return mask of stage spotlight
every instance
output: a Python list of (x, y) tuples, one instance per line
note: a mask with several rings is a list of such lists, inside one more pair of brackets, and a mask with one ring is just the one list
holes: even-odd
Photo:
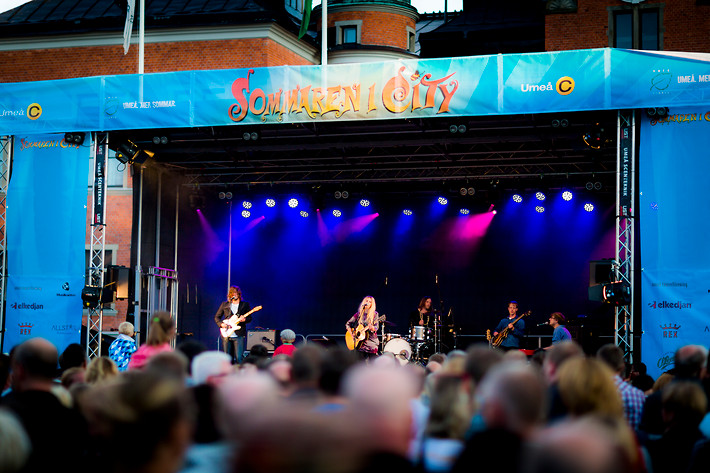
[(469, 196), (473, 196), (475, 193), (476, 192), (474, 188), (473, 187), (469, 187), (468, 189), (467, 187), (467, 193)]
[(274, 207), (276, 203), (274, 199), (268, 198), (270, 199), (266, 199), (266, 203), (267, 207)]
[(554, 128), (556, 128), (560, 127), (560, 120), (556, 119), (553, 119), (551, 122), (551, 126)]
[(597, 191), (602, 189), (602, 185), (601, 182), (598, 181), (594, 183), (594, 189), (597, 190)]
[(218, 196), (220, 200), (224, 200), (226, 198), (226, 194), (224, 192), (220, 192), (218, 195)]
[(585, 188), (590, 191), (593, 190), (594, 186), (594, 183), (590, 181), (586, 183)]
[(123, 164), (130, 164), (137, 163), (141, 164), (145, 162), (147, 158), (152, 158), (155, 153), (147, 150), (141, 150), (136, 144), (129, 140), (127, 140), (119, 144), (114, 148), (110, 147), (116, 151), (115, 157)]
[(458, 127), (457, 126), (452, 124), (452, 125), (449, 126), (449, 132), (453, 134), (454, 134), (458, 131)]
[(603, 301), (616, 306), (627, 305), (631, 303), (631, 292), (629, 284), (624, 282), (618, 281), (603, 285)]
[(64, 140), (68, 144), (79, 145), (83, 144), (85, 137), (85, 133), (81, 132), (71, 132), (69, 133), (65, 133)]
[(545, 210), (546, 209), (542, 206), (536, 206), (535, 209), (537, 213), (543, 213)]
[(521, 203), (523, 200), (521, 195), (519, 194), (515, 194), (512, 196), (512, 200), (516, 203)]
[(205, 198), (199, 192), (195, 191), (188, 195), (188, 200), (189, 204), (192, 209), (199, 209), (204, 206), (205, 202)]
[(444, 197), (438, 197), (438, 203), (441, 205), (446, 205), (448, 204), (448, 200)]
[(584, 210), (588, 212), (592, 212), (594, 209), (594, 205), (591, 203), (585, 203), (584, 206)]
[(165, 136), (154, 136), (152, 139), (153, 143), (156, 145), (163, 144), (161, 145), (166, 145), (168, 142), (169, 141), (167, 137)]
[(403, 215), (408, 216), (414, 215), (413, 214), (412, 210), (408, 209), (404, 209), (403, 211)]
[(463, 215), (468, 215), (470, 214), (470, 210), (466, 208), (461, 208), (460, 210), (460, 214)]
[(225, 197), (227, 200), (231, 200), (233, 196), (233, 194), (229, 191), (225, 193)]
[(247, 210), (243, 210), (241, 214), (242, 216), (242, 217), (246, 218), (250, 217), (251, 214), (250, 211)]
[(604, 135), (604, 129), (597, 122), (591, 129), (582, 136), (584, 142), (591, 148), (596, 149), (600, 149), (604, 142), (603, 133)]
[(244, 201), (243, 200), (242, 205), (245, 209), (250, 209), (252, 207), (252, 203), (249, 201)]
[(297, 207), (299, 203), (297, 199), (295, 198), (291, 198), (288, 202), (289, 207), (294, 208), (296, 208)]
[(543, 192), (537, 191), (535, 195), (536, 199), (540, 201), (544, 201), (546, 198), (545, 194)]
[(569, 121), (566, 119), (561, 119), (560, 122), (560, 126), (564, 128), (568, 127), (569, 125)]
[(300, 210), (300, 216), (304, 218), (307, 218), (309, 216), (308, 212), (302, 210), (301, 212)]
[(488, 211), (488, 212), (492, 212), (494, 208), (494, 204), (490, 204)]
[(497, 210), (493, 210), (492, 213), (494, 215), (498, 214), (497, 213)]
[(342, 214), (341, 210), (335, 209), (332, 211), (332, 215), (335, 217), (340, 217)]
[(342, 194), (341, 191), (335, 191), (334, 194), (334, 198), (336, 199), (340, 199), (342, 198)]
[(460, 188), (459, 192), (461, 196), (463, 196), (467, 195), (467, 189), (465, 187), (461, 187), (463, 188)]
[(461, 133), (465, 133), (467, 130), (467, 126), (463, 124), (462, 124), (458, 126), (458, 132)]
[(261, 137), (260, 136), (258, 132), (244, 132), (243, 135), (243, 139), (246, 141), (252, 140), (253, 141), (257, 140)]
[(572, 192), (568, 191), (564, 191), (562, 194), (562, 196), (563, 200), (568, 201), (572, 200), (573, 196)]
[(366, 199), (361, 199), (360, 204), (363, 207), (368, 207), (370, 205), (370, 201)]
[(658, 107), (656, 108), (649, 108), (646, 110), (646, 114), (647, 114), (649, 118), (663, 118), (669, 115), (669, 111), (668, 107)]
[(347, 190), (343, 190), (345, 191), (342, 191), (342, 197), (343, 199), (347, 199), (349, 196), (349, 192)]

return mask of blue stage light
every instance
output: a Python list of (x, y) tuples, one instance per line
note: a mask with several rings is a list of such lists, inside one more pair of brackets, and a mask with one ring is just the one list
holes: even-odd
[(363, 207), (368, 207), (370, 205), (370, 201), (366, 199), (361, 199), (360, 204)]
[(304, 210), (300, 211), (300, 215), (305, 218), (307, 218), (309, 215), (307, 211), (302, 211)]
[(246, 210), (243, 210), (241, 214), (243, 218), (249, 218), (251, 214), (250, 211)]
[(333, 216), (338, 217), (340, 217), (342, 214), (341, 210), (335, 209), (332, 212)]
[(252, 207), (252, 203), (249, 201), (244, 201), (243, 200), (242, 205), (245, 209), (250, 209)]
[(512, 197), (512, 200), (516, 203), (520, 203), (523, 201), (522, 196), (518, 194), (514, 194)]
[(594, 205), (591, 203), (585, 203), (584, 206), (584, 210), (588, 212), (592, 212), (594, 209)]
[(438, 203), (442, 205), (446, 205), (448, 204), (448, 200), (444, 197), (438, 197)]
[(266, 203), (267, 207), (274, 207), (276, 203), (274, 199), (269, 198), (269, 199), (266, 200)]
[(466, 208), (461, 208), (460, 210), (460, 214), (463, 215), (468, 215), (470, 214), (470, 210)]
[(572, 192), (570, 191), (564, 191), (562, 194), (562, 196), (563, 200), (568, 201), (572, 200), (573, 196)]
[(540, 201), (544, 201), (546, 197), (544, 193), (539, 191), (535, 194), (536, 199)]
[(542, 206), (536, 206), (535, 208), (536, 212), (541, 213), (543, 213), (545, 210), (546, 209)]
[(294, 208), (296, 208), (297, 207), (299, 203), (297, 199), (295, 198), (291, 198), (288, 202), (289, 207)]
[(413, 214), (412, 210), (408, 209), (404, 209), (403, 212), (403, 213), (405, 216), (409, 216), (413, 215)]

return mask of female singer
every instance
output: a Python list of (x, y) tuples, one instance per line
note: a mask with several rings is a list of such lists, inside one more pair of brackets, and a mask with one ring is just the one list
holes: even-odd
[(379, 327), (378, 314), (376, 311), (376, 306), (375, 299), (371, 296), (366, 296), (361, 302), (357, 312), (346, 322), (346, 331), (349, 331), (358, 342), (355, 332), (357, 327), (362, 327), (365, 331), (364, 338), (356, 349), (367, 359), (378, 354), (379, 342), (377, 331)]

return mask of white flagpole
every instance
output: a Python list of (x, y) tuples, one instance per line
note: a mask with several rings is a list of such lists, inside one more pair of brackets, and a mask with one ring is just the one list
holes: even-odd
[(145, 23), (145, 0), (140, 0), (140, 6), (139, 29), (139, 68), (138, 73), (143, 75), (144, 71), (144, 45)]
[(327, 24), (327, 0), (321, 0), (322, 11), (321, 34), (321, 66), (327, 66), (328, 59), (327, 56), (327, 31), (328, 33)]

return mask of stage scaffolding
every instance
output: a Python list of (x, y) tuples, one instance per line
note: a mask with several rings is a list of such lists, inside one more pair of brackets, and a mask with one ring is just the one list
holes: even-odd
[(634, 224), (636, 193), (635, 195), (636, 163), (636, 133), (635, 112), (632, 110), (618, 111), (617, 144), (617, 156), (616, 243), (614, 268), (616, 281), (629, 285), (630, 301), (628, 305), (617, 306), (615, 310), (615, 344), (622, 349), (626, 362), (634, 361), (634, 247)]
[(4, 340), (5, 326), (5, 306), (7, 273), (6, 231), (6, 201), (9, 178), (12, 160), (12, 137), (8, 136), (0, 136), (0, 334), (2, 338), (0, 342), (1, 347)]

